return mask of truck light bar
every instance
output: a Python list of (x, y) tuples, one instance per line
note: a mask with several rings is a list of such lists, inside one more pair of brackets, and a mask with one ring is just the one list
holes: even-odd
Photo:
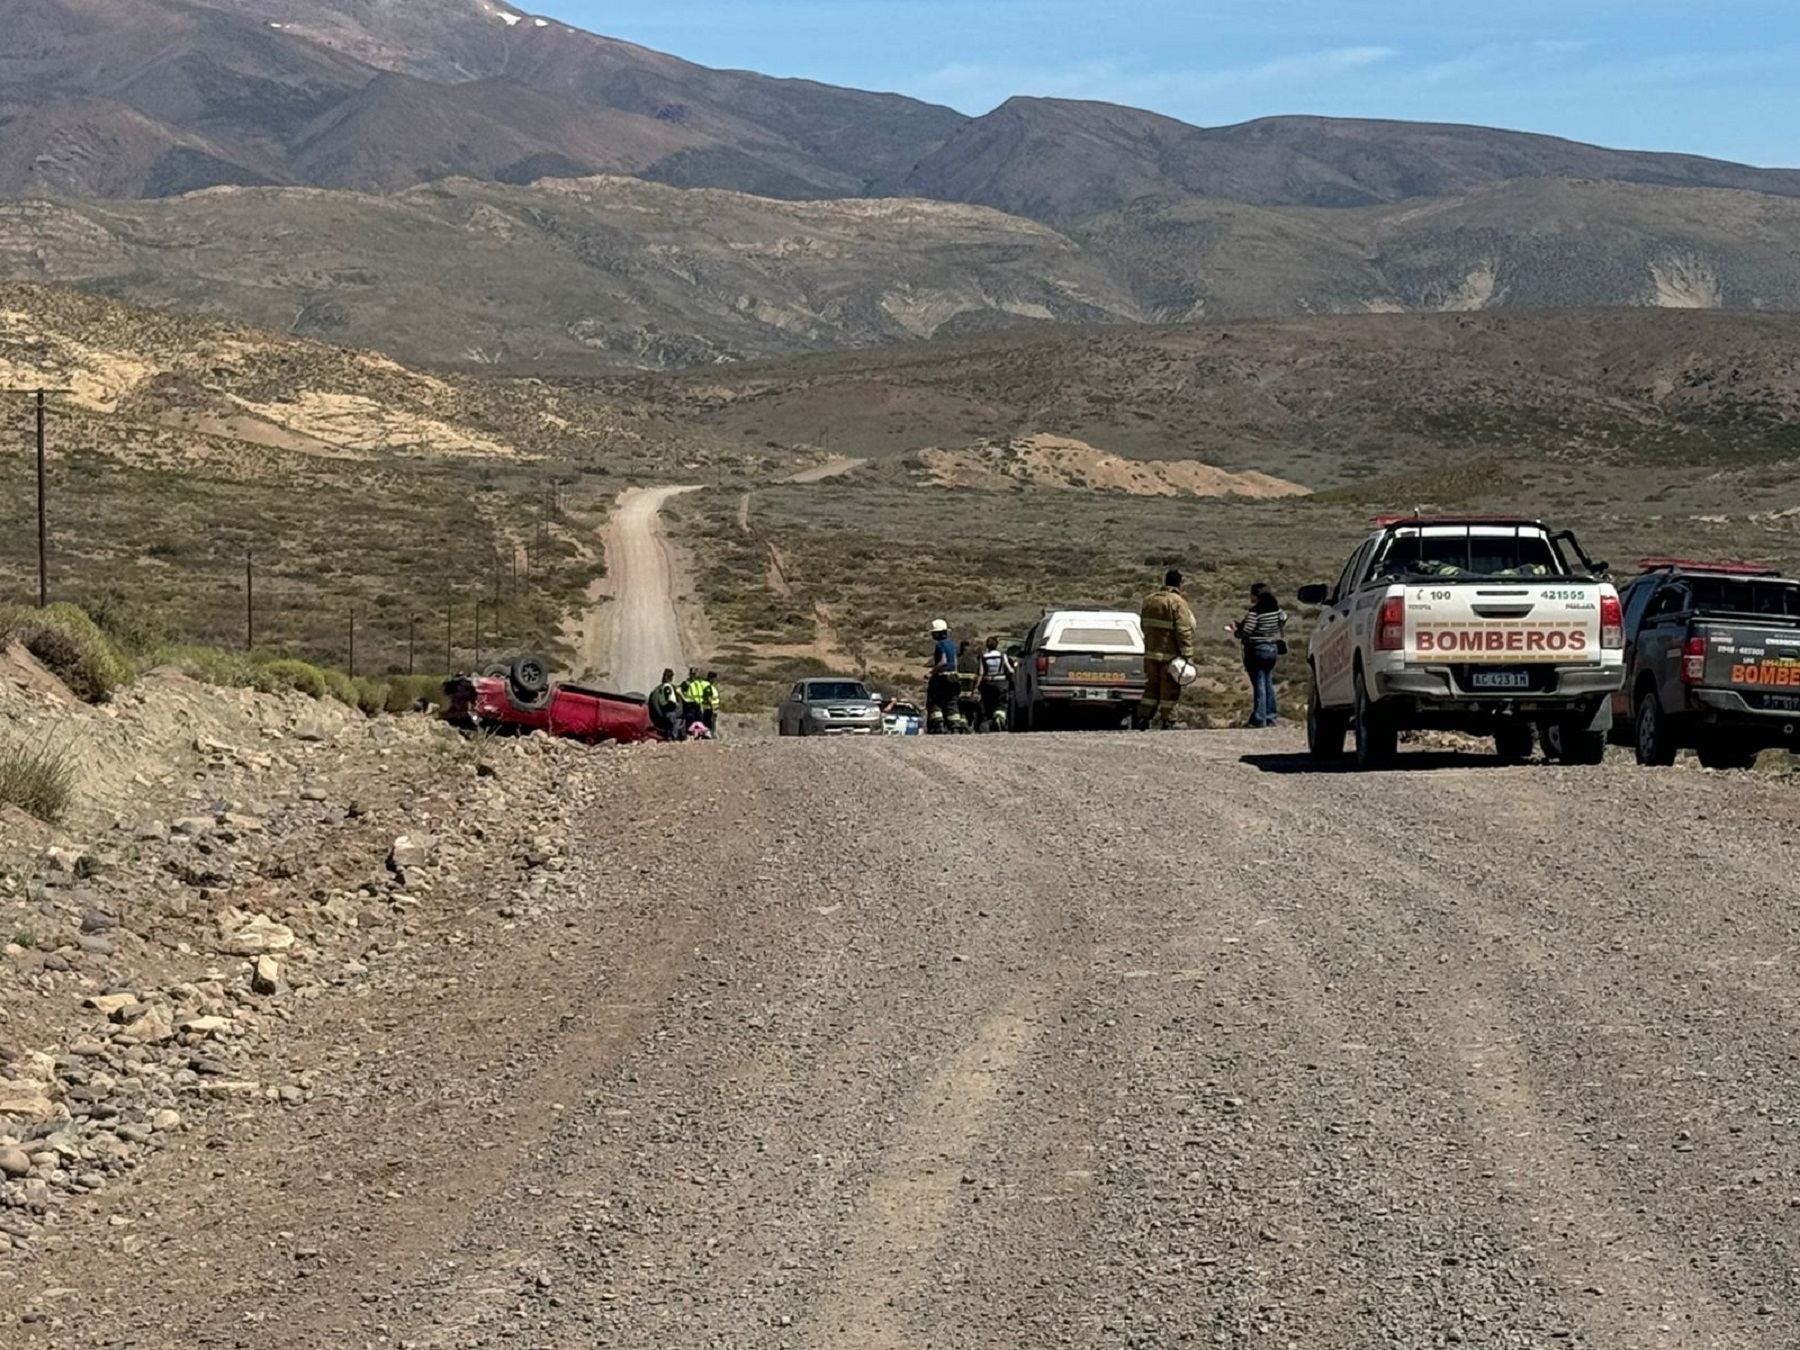
[(1738, 562), (1711, 562), (1688, 559), (1653, 557), (1640, 560), (1640, 569), (1645, 572), (1674, 570), (1773, 578), (1782, 576), (1780, 571), (1761, 564)]
[(1432, 525), (1437, 524), (1483, 524), (1517, 526), (1541, 526), (1541, 522), (1531, 517), (1502, 514), (1450, 514), (1413, 512), (1378, 515), (1372, 518), (1372, 525), (1380, 529), (1400, 524)]

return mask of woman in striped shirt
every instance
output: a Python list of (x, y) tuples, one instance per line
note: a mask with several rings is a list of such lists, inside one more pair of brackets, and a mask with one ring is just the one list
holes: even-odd
[(1286, 646), (1283, 637), (1288, 618), (1273, 590), (1266, 583), (1258, 582), (1251, 589), (1251, 605), (1243, 618), (1229, 627), (1242, 645), (1245, 668), (1250, 678), (1253, 694), (1253, 712), (1248, 725), (1257, 728), (1273, 727), (1276, 723), (1277, 713), (1273, 671)]

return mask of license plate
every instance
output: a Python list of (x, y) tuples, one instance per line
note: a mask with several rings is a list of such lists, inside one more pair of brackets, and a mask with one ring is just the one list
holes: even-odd
[(1471, 672), (1471, 688), (1479, 690), (1526, 690), (1530, 688), (1530, 675), (1525, 670), (1476, 670)]
[(1112, 691), (1101, 688), (1099, 689), (1082, 689), (1077, 691), (1077, 695), (1080, 699), (1105, 701), (1112, 697)]
[(1791, 712), (1800, 711), (1800, 696), (1772, 694), (1764, 694), (1763, 699), (1763, 705), (1766, 710)]

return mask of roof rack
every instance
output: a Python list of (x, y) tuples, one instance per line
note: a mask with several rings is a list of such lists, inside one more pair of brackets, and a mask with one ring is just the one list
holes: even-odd
[(1379, 529), (1401, 524), (1485, 524), (1519, 526), (1541, 526), (1541, 522), (1533, 517), (1502, 513), (1483, 513), (1457, 514), (1413, 511), (1413, 512), (1384, 514), (1373, 517), (1372, 524)]
[(1658, 557), (1640, 559), (1639, 567), (1643, 572), (1666, 571), (1696, 572), (1729, 575), (1771, 578), (1780, 578), (1783, 574), (1777, 569), (1761, 564), (1742, 562), (1714, 562), (1686, 559)]

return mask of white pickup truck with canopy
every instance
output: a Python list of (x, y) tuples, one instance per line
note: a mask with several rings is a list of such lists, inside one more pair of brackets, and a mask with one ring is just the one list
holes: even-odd
[(1611, 696), (1623, 683), (1623, 617), (1618, 593), (1569, 532), (1554, 533), (1539, 521), (1516, 517), (1411, 515), (1379, 518), (1334, 585), (1307, 586), (1298, 593), (1302, 602), (1323, 607), (1307, 646), (1311, 683), (1307, 724), (1309, 749), (1316, 758), (1340, 757), (1352, 732), (1356, 765), (1375, 768), (1393, 759), (1402, 730), (1441, 729), (1493, 737), (1501, 759), (1522, 761), (1540, 739), (1547, 759), (1596, 764), (1603, 757), (1611, 724)]

